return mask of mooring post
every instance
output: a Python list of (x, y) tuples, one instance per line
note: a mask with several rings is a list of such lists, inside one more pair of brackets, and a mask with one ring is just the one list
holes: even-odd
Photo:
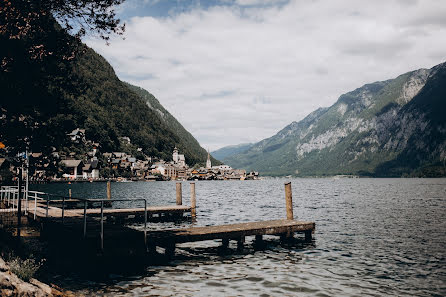
[(195, 183), (190, 183), (191, 189), (191, 215), (192, 219), (195, 219), (196, 217), (196, 196), (195, 187)]
[(72, 191), (70, 187), (69, 192), (69, 197), (71, 200), (72, 195)]
[(178, 205), (182, 205), (182, 184), (181, 182), (177, 182), (176, 185), (176, 204)]
[(109, 199), (110, 201), (111, 197), (111, 182), (109, 181), (107, 181), (107, 199)]
[(291, 182), (287, 182), (289, 183), (285, 183), (285, 191), (286, 205), (287, 219), (289, 220), (293, 220), (293, 212), (292, 195)]

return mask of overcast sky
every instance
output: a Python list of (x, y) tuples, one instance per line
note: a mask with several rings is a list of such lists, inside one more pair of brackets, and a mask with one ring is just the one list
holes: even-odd
[(446, 60), (446, 0), (387, 0), (383, 1), (327, 0), (276, 1), (272, 0), (213, 0), (209, 1), (177, 0), (128, 0), (119, 9), (118, 15), (126, 22), (125, 40), (115, 37), (107, 47), (102, 40), (91, 37), (84, 41), (111, 63), (120, 79), (144, 88), (150, 92), (193, 134), (203, 147), (212, 150), (228, 145), (258, 141), (271, 136), (293, 121), (299, 121), (315, 109), (332, 105), (340, 95), (370, 82), (389, 79), (406, 72), (421, 68), (429, 68)]

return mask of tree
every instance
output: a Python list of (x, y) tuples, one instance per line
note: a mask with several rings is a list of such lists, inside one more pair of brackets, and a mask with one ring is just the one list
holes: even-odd
[[(122, 35), (126, 26), (120, 24), (120, 20), (116, 18), (114, 7), (124, 2), (126, 0), (0, 0), (0, 41), (2, 45), (0, 52), (0, 69), (4, 71), (10, 71), (14, 61), (14, 51), (20, 48), (26, 52), (31, 60), (42, 60), (49, 56), (56, 56), (65, 60), (73, 59), (80, 44), (80, 38), (88, 33), (97, 34), (108, 43), (111, 34)], [(57, 40), (48, 40), (49, 32), (62, 31)]]

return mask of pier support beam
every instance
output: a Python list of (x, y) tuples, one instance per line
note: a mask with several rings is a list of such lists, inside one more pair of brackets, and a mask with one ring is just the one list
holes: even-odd
[(177, 182), (176, 185), (176, 204), (178, 205), (182, 205), (182, 184), (181, 182)]
[(148, 242), (147, 245), (147, 252), (151, 255), (155, 255), (156, 253), (156, 245), (152, 242)]
[(291, 182), (287, 182), (289, 183), (285, 183), (285, 191), (286, 205), (287, 219), (289, 220), (293, 220), (293, 210), (292, 195)]
[(307, 242), (311, 242), (312, 240), (312, 230), (308, 230), (306, 231), (305, 232), (305, 241)]
[(239, 251), (243, 251), (244, 247), (245, 239), (245, 237), (244, 236), (240, 237), (237, 241), (237, 250)]
[(171, 242), (167, 244), (165, 248), (165, 255), (169, 258), (173, 258), (175, 254), (175, 243), (173, 242)]
[(222, 249), (224, 250), (228, 248), (229, 244), (229, 239), (227, 238), (223, 238), (222, 241)]
[(265, 245), (265, 242), (263, 240), (263, 236), (261, 235), (255, 235), (255, 239), (253, 243), (254, 250), (255, 249), (263, 249)]

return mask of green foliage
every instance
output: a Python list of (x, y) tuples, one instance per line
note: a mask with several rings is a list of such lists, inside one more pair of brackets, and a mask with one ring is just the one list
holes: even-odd
[(8, 263), (9, 266), (11, 271), (15, 274), (21, 279), (25, 281), (28, 281), (35, 276), (36, 273), (42, 265), (44, 261), (37, 262), (34, 258), (30, 258), (23, 260), (18, 257), (16, 257), (11, 259)]

